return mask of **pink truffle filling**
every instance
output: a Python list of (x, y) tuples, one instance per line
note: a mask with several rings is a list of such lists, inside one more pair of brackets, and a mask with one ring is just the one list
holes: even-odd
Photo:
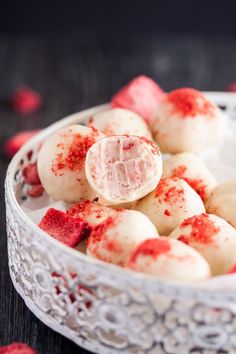
[(109, 195), (111, 199), (117, 200), (125, 199), (125, 197), (131, 193), (136, 191), (153, 180), (158, 172), (152, 145), (150, 146), (146, 141), (141, 138), (135, 137), (123, 137), (108, 139), (102, 139), (101, 142), (95, 145), (90, 154), (89, 163), (90, 172), (94, 182), (100, 191), (104, 191), (106, 195)]

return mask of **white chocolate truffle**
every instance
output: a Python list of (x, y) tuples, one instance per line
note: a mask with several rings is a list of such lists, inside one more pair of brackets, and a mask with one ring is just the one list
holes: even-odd
[(126, 135), (143, 136), (152, 139), (151, 133), (146, 123), (140, 116), (133, 112), (126, 109), (119, 108), (109, 109), (110, 110), (100, 112), (96, 114), (90, 119), (89, 124), (90, 127), (94, 127), (107, 136), (118, 135)]
[(163, 169), (163, 178), (170, 177), (178, 177), (184, 179), (200, 196), (204, 202), (207, 200), (212, 190), (217, 184), (215, 178), (205, 165), (196, 155), (189, 153), (180, 153), (182, 154), (177, 154), (164, 162)]
[(236, 229), (236, 181), (232, 182), (228, 182), (220, 184), (213, 189), (211, 194), (206, 204), (206, 209), (208, 213), (214, 214), (224, 219), (228, 222)]
[(218, 107), (210, 101), (199, 91), (188, 88), (182, 88), (173, 91), (166, 95), (159, 104), (157, 109), (153, 116), (151, 125), (155, 140), (157, 141), (160, 147), (161, 151), (171, 153), (190, 152), (197, 153), (218, 142), (220, 136), (222, 115)]
[(185, 219), (194, 215), (205, 212), (205, 207), (199, 195), (182, 179), (175, 177), (169, 177), (171, 178), (161, 179), (155, 190), (136, 203), (135, 209), (140, 211), (147, 215), (157, 228), (159, 233), (162, 235), (168, 235)]
[(62, 200), (66, 202), (71, 203), (86, 199), (91, 199), (96, 197), (95, 193), (91, 188), (87, 181), (84, 167), (86, 154), (88, 150), (96, 141), (100, 139), (103, 135), (94, 129), (79, 125), (72, 125), (55, 133), (46, 140), (40, 150), (38, 157), (38, 170), (40, 179), (44, 188), (49, 195), (56, 200)]
[(228, 223), (224, 220), (212, 214), (201, 214), (187, 219), (170, 234), (170, 237), (181, 241), (192, 247), (196, 250), (206, 259), (210, 266), (213, 275), (217, 275), (225, 273), (235, 262), (236, 246), (236, 230)]
[(162, 237), (157, 239), (146, 240), (135, 249), (128, 263), (128, 267), (136, 271), (146, 273), (170, 280), (192, 283), (198, 281), (208, 279), (211, 274), (209, 266), (203, 257), (195, 250), (179, 241), (173, 239), (169, 239), (165, 237)]
[(143, 214), (137, 211), (131, 210), (122, 210), (115, 215), (108, 218), (102, 223), (94, 227), (94, 228), (88, 240), (87, 251), (88, 255), (101, 260), (121, 266), (125, 266), (131, 254), (138, 244), (149, 238), (154, 238), (158, 237), (158, 233), (155, 227), (149, 219)]
[(109, 217), (112, 216), (116, 215), (117, 211), (113, 209), (100, 204), (98, 203), (87, 200), (73, 205), (71, 208), (67, 210), (67, 214), (72, 217), (78, 217), (86, 221), (93, 226), (95, 226), (100, 223), (102, 222)]
[(89, 183), (99, 197), (99, 201), (103, 204), (110, 205), (129, 203), (139, 199), (146, 195), (154, 189), (158, 183), (162, 173), (162, 159), (158, 147), (150, 140), (144, 137), (126, 136), (111, 136), (100, 140), (91, 147), (87, 154), (85, 167), (87, 179)]

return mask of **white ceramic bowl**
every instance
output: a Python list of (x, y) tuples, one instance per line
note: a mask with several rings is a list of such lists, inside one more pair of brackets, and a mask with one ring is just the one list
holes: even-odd
[[(72, 123), (84, 123), (91, 115), (108, 107), (106, 104), (73, 115), (54, 124), (37, 135), (16, 154), (9, 166), (6, 179), (6, 202), (9, 268), (13, 284), (31, 311), (48, 326), (86, 349), (102, 354), (141, 354), (145, 353), (152, 354), (167, 353), (171, 354), (204, 353), (236, 353), (236, 303), (235, 276), (219, 277), (202, 286), (189, 286), (172, 283), (120, 268), (116, 266), (95, 260), (64, 245), (46, 234), (30, 220), (20, 207), (20, 203), (26, 196), (22, 175), (22, 169), (28, 163), (36, 160), (40, 143), (55, 131)], [(221, 106), (225, 106), (228, 114), (236, 115), (236, 94), (208, 93), (208, 96)]]

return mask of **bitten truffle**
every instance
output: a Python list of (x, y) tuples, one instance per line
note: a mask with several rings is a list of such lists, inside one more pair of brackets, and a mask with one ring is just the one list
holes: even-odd
[(94, 144), (89, 150), (87, 154), (85, 167), (87, 179), (89, 183), (99, 197), (99, 201), (103, 204), (108, 205), (112, 205), (128, 203), (139, 199), (153, 190), (159, 181), (162, 171), (162, 159), (157, 145), (147, 138), (131, 136), (111, 136), (103, 139)]

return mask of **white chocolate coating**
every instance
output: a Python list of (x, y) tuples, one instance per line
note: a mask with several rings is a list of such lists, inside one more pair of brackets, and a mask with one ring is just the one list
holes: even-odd
[(89, 185), (86, 178), (84, 166), (86, 153), (89, 147), (103, 136), (102, 134), (90, 128), (79, 125), (72, 125), (55, 133), (46, 140), (39, 152), (37, 165), (41, 182), (47, 193), (56, 200), (62, 200), (66, 202), (71, 203), (86, 199), (93, 199), (96, 195)]
[(220, 184), (213, 189), (209, 198), (206, 204), (206, 209), (208, 213), (214, 214), (224, 219), (230, 223), (236, 229), (236, 181), (232, 182), (228, 182)]
[(67, 214), (73, 217), (79, 217), (85, 220), (93, 226), (95, 226), (102, 222), (109, 217), (112, 216), (116, 215), (118, 211), (115, 210), (106, 206), (100, 204), (96, 202), (88, 201), (88, 200), (76, 204), (71, 207), (71, 208), (67, 210)]
[(148, 139), (143, 137), (127, 136), (111, 136), (100, 140), (91, 147), (88, 152), (86, 158), (85, 170), (88, 182), (100, 198), (99, 200), (102, 204), (111, 205), (129, 203), (139, 199), (146, 195), (154, 189), (159, 181), (162, 171), (162, 160), (158, 148), (153, 142)]
[(140, 211), (147, 215), (157, 228), (160, 235), (168, 235), (185, 219), (194, 215), (205, 212), (205, 207), (199, 195), (182, 179), (175, 177), (169, 177), (171, 178), (161, 179), (155, 190), (136, 203), (135, 209)]
[(164, 162), (163, 169), (163, 178), (170, 177), (178, 177), (183, 179), (190, 184), (191, 187), (200, 195), (204, 202), (207, 200), (212, 190), (217, 184), (215, 178), (205, 165), (196, 155), (189, 153), (181, 153), (173, 156), (169, 159)]
[(161, 278), (190, 283), (207, 279), (209, 278), (211, 274), (209, 266), (203, 257), (195, 250), (181, 242), (173, 239), (169, 239), (165, 237), (159, 237), (161, 238), (145, 241), (140, 245), (136, 249), (131, 256), (128, 267), (136, 271), (142, 272), (157, 276)]
[(158, 233), (155, 227), (145, 215), (137, 211), (131, 210), (123, 210), (107, 219), (103, 223), (96, 226), (89, 237), (87, 248), (87, 253), (88, 255), (101, 260), (118, 265), (125, 266), (131, 254), (136, 247), (138, 245), (146, 239), (158, 237)]
[(188, 219), (187, 219), (172, 232), (170, 236), (171, 238), (178, 239), (192, 247), (196, 250), (206, 259), (210, 266), (213, 275), (223, 274), (235, 264), (236, 244), (236, 230), (228, 223), (224, 220), (212, 214), (201, 214)]
[(100, 112), (96, 114), (90, 119), (89, 126), (97, 129), (105, 135), (107, 136), (118, 135), (126, 135), (143, 136), (152, 139), (152, 136), (147, 124), (139, 115), (129, 110), (120, 108), (108, 109), (110, 110)]
[(221, 113), (217, 106), (206, 98), (201, 92), (196, 90), (183, 88), (183, 89), (174, 90), (165, 96), (159, 104), (156, 111), (153, 116), (151, 125), (154, 137), (160, 146), (162, 152), (176, 153), (187, 152), (197, 153), (218, 142), (221, 130)]

